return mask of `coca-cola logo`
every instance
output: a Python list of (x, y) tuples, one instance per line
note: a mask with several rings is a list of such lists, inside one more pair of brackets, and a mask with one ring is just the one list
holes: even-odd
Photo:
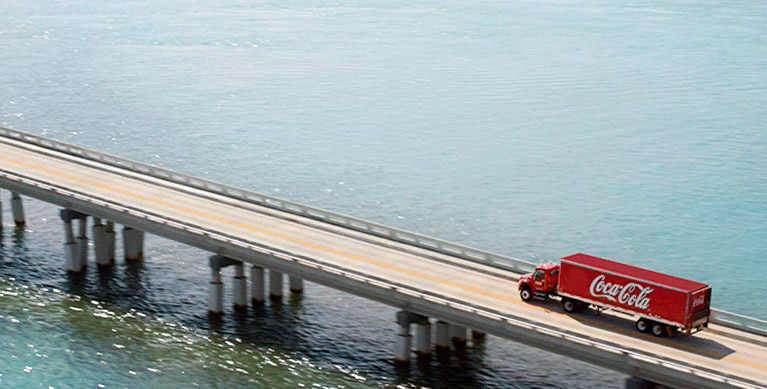
[(599, 275), (593, 279), (590, 285), (589, 291), (592, 296), (606, 299), (611, 301), (645, 310), (649, 307), (650, 299), (648, 295), (654, 290), (650, 287), (645, 287), (637, 283), (630, 282), (624, 285), (616, 283), (605, 282), (605, 275)]
[(696, 297), (693, 302), (693, 308), (694, 308), (705, 303), (705, 295), (701, 295), (697, 297)]

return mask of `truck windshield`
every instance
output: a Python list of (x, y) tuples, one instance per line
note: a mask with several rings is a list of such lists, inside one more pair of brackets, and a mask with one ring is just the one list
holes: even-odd
[(536, 270), (533, 276), (535, 279), (539, 279), (543, 278), (543, 274), (544, 274), (543, 270)]

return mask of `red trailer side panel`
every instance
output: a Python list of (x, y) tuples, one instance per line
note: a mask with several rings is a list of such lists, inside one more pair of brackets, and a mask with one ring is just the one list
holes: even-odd
[(561, 259), (587, 266), (593, 267), (619, 274), (627, 275), (633, 278), (659, 284), (669, 288), (677, 289), (686, 292), (694, 292), (708, 286), (702, 283), (634, 266), (582, 253), (576, 253)]
[[(584, 301), (614, 308), (619, 310), (650, 317), (658, 321), (684, 328), (688, 326), (689, 293), (675, 287), (680, 285), (676, 282), (672, 288), (659, 283), (657, 278), (648, 282), (639, 277), (647, 273), (640, 272), (636, 276), (631, 268), (639, 269), (632, 266), (620, 269), (629, 271), (622, 273), (617, 272), (618, 268), (609, 267), (605, 270), (595, 261), (588, 262), (591, 266), (572, 261), (567, 258), (562, 258), (558, 291), (561, 295), (573, 297)], [(700, 285), (705, 288), (705, 283)]]

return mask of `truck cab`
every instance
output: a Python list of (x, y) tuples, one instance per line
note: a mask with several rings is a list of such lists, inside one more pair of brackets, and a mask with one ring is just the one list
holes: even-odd
[(543, 297), (543, 298), (557, 294), (557, 286), (559, 281), (560, 265), (549, 262), (537, 266), (534, 272), (526, 274), (520, 277), (518, 287), (521, 299), (526, 302), (534, 297)]

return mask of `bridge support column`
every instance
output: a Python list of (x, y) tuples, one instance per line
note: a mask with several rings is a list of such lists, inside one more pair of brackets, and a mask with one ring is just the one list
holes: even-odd
[[(221, 315), (223, 312), (223, 284), (221, 280), (221, 269), (228, 266), (237, 265), (242, 265), (242, 262), (220, 255), (214, 255), (209, 257), (209, 265), (211, 269), (211, 279), (209, 287), (209, 299), (208, 310), (210, 315)], [(235, 277), (238, 275), (235, 272)]]
[(2, 192), (0, 192), (0, 231), (2, 231), (3, 227), (3, 221), (2, 204)]
[(446, 352), (450, 350), (450, 339), (451, 335), (449, 323), (440, 320), (436, 322), (436, 352)]
[(86, 215), (80, 213), (69, 209), (64, 209), (60, 211), (60, 216), (63, 222), (65, 236), (64, 237), (64, 251), (67, 271), (71, 273), (78, 273), (82, 271), (86, 263), (80, 259), (78, 242), (75, 237), (72, 224), (73, 220), (80, 220), (80, 227), (81, 231), (85, 224), (83, 221), (86, 217)]
[(410, 327), (410, 312), (404, 311), (399, 311), (397, 314), (397, 323), (399, 326), (395, 343), (395, 357), (394, 359), (396, 363), (407, 363), (410, 359), (411, 340)]
[(115, 261), (116, 234), (114, 228), (114, 223), (111, 221), (107, 221), (105, 229), (106, 253), (106, 257), (109, 265), (113, 265)]
[(429, 358), (431, 355), (431, 325), (429, 319), (424, 317), (423, 320), (416, 322), (416, 354), (421, 358)]
[(269, 274), (269, 280), (270, 278), (269, 286), (270, 290), (269, 295), (270, 299), (277, 300), (282, 298), (283, 294), (283, 274), (274, 270), (270, 269)]
[(258, 266), (251, 266), (251, 301), (253, 305), (259, 305), (264, 303), (265, 297), (265, 284), (264, 269)]
[(453, 344), (457, 347), (462, 347), (466, 345), (466, 336), (467, 332), (466, 327), (453, 324), (451, 327), (452, 337)]
[[(419, 327), (425, 326), (430, 329), (429, 321), (427, 317), (406, 311), (398, 311), (396, 318), (396, 322), (399, 326), (395, 343), (395, 363), (406, 363), (410, 360), (410, 356), (412, 337), (410, 333), (410, 324), (413, 323), (419, 324)], [(424, 328), (419, 329), (418, 346), (417, 353), (421, 350), (430, 352), (430, 331), (422, 332)]]
[(303, 292), (303, 279), (293, 276), (289, 276), (289, 287), (291, 292), (297, 294), (299, 294)]
[(25, 218), (22, 200), (20, 196), (17, 192), (11, 192), (12, 196), (11, 197), (11, 204), (12, 212), (15, 223), (17, 227), (23, 227), (25, 224)]
[(92, 228), (92, 233), (94, 245), (95, 258), (97, 266), (102, 267), (110, 266), (111, 263), (108, 257), (108, 247), (106, 231), (106, 226), (101, 223), (101, 219), (94, 217), (94, 224)]
[(247, 280), (244, 274), (244, 266), (242, 262), (238, 262), (240, 263), (234, 265), (235, 273), (233, 279), (233, 302), (234, 308), (242, 310), (247, 308)]
[(223, 312), (223, 283), (221, 282), (221, 278), (220, 269), (211, 269), (211, 280), (209, 286), (209, 298), (208, 311), (210, 315), (221, 315)]
[(125, 258), (126, 262), (129, 261), (143, 260), (144, 255), (143, 251), (144, 237), (144, 232), (125, 226), (123, 229), (123, 241)]
[(80, 261), (83, 268), (87, 267), (88, 259), (88, 247), (87, 224), (87, 215), (83, 215), (83, 217), (79, 219), (79, 230), (78, 235), (76, 239), (77, 245), (77, 252), (78, 260)]
[(635, 377), (631, 377), (626, 379), (625, 384), (625, 389), (653, 389), (657, 387), (656, 383), (641, 378)]
[(64, 251), (67, 271), (73, 273), (77, 273), (82, 270), (77, 253), (77, 244), (75, 241), (72, 224), (71, 220), (65, 220), (64, 223), (65, 240), (64, 247)]

